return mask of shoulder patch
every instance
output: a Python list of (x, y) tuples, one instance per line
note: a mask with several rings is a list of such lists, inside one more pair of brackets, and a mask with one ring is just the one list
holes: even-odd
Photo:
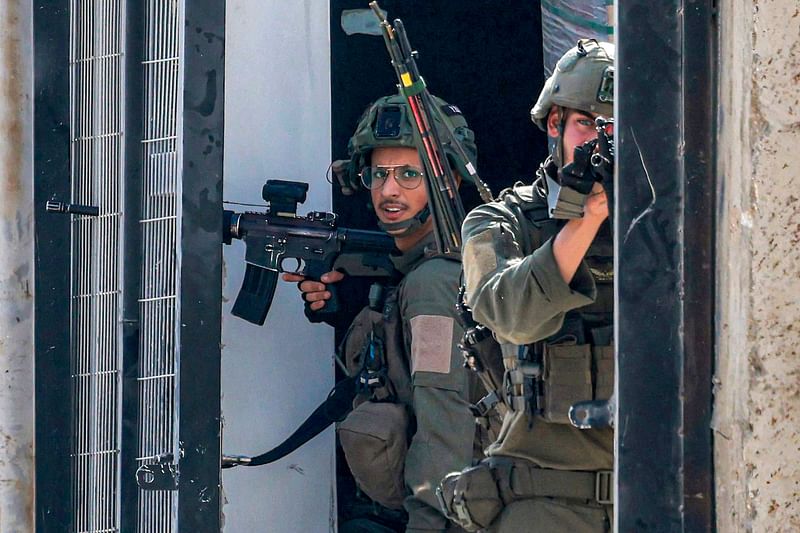
[(449, 105), (445, 105), (441, 106), (441, 110), (448, 116), (455, 116), (462, 115), (462, 114), (461, 110), (456, 106), (447, 104)]
[(495, 271), (498, 265), (495, 248), (495, 233), (491, 227), (466, 240), (463, 250), (464, 262), (463, 262), (466, 279), (467, 288), (472, 291), (477, 287), (480, 281), (487, 273)]
[(411, 333), (411, 371), (412, 375), (417, 372), (449, 373), (451, 368), (451, 356), (453, 340), (454, 319), (450, 317), (433, 315), (419, 315), (410, 319)]

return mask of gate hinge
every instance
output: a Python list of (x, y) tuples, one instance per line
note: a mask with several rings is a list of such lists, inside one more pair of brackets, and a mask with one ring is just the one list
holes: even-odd
[(157, 463), (145, 464), (140, 466), (136, 472), (136, 480), (139, 487), (143, 490), (178, 490), (179, 471), (177, 464), (173, 462), (174, 458), (173, 454), (164, 454), (157, 457)]

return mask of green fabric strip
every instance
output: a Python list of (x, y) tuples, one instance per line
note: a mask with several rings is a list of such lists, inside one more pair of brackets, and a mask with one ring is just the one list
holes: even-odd
[(408, 97), (415, 95), (421, 92), (426, 87), (424, 80), (420, 78), (409, 87), (403, 87), (402, 90), (403, 94)]

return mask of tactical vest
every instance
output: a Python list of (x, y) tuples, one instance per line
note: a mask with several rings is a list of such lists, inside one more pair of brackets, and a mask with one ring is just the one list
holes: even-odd
[[(415, 429), (412, 399), (412, 381), (398, 297), (400, 287), (380, 287), (374, 284), (370, 294), (370, 305), (362, 310), (353, 321), (338, 349), (350, 376), (355, 376), (358, 393), (353, 402), (354, 409), (338, 427), (338, 435), (349, 466), (359, 488), (373, 500), (391, 509), (400, 509), (406, 494), (403, 471), (409, 443)], [(498, 432), (501, 421), (494, 413), (474, 413), (477, 423), (474, 444), (476, 458), (482, 457), (484, 448), (493, 442)], [(469, 384), (469, 400), (477, 403), (487, 392), (478, 379), (472, 378)]]
[(353, 402), (354, 409), (338, 427), (338, 435), (350, 469), (359, 488), (373, 500), (391, 509), (401, 509), (406, 494), (403, 471), (408, 444), (413, 431), (411, 378), (408, 361), (403, 348), (403, 335), (396, 288), (373, 285), (370, 306), (366, 307), (355, 317), (339, 348), (339, 355), (343, 357), (349, 374), (356, 377), (357, 394)]
[(473, 415), (484, 430), (488, 444), (497, 439), (504, 415), (508, 410), (502, 394), (502, 388), (505, 372), (501, 347), (494, 337), (490, 329), (474, 320), (471, 310), (465, 300), (465, 286), (462, 280), (456, 305), (456, 315), (464, 333), (458, 347), (464, 359), (464, 367), (470, 369), (481, 381), (485, 394), (472, 403), (471, 408)]
[[(554, 506), (569, 506), (573, 501), (578, 505), (613, 505), (613, 475), (611, 469), (612, 432), (607, 429), (578, 429), (569, 425), (569, 410), (575, 403), (609, 398), (613, 392), (613, 250), (608, 224), (604, 224), (584, 258), (597, 285), (597, 297), (594, 303), (567, 313), (563, 325), (557, 333), (544, 340), (525, 346), (501, 344), (505, 372), (502, 389), (504, 401), (509, 409), (499, 439), (489, 450), (490, 457), (474, 467), (446, 476), (437, 490), (437, 497), (448, 518), (468, 531), (477, 531), (492, 527), (505, 508), (517, 501), (538, 498), (552, 498)], [(559, 232), (565, 222), (548, 218), (546, 202), (538, 195), (535, 182), (533, 188), (512, 188), (501, 192), (498, 198), (515, 214), (523, 242), (519, 242), (522, 255), (528, 256)], [(591, 511), (603, 516), (606, 511), (595, 508)]]
[[(569, 408), (578, 402), (609, 399), (613, 392), (614, 362), (613, 334), (613, 247), (610, 226), (606, 223), (601, 228), (584, 259), (596, 283), (598, 296), (593, 304), (567, 312), (562, 329), (548, 338), (527, 346), (501, 345), (506, 370), (503, 391), (508, 407), (515, 411), (525, 411), (538, 414), (550, 423), (569, 424)], [(557, 234), (565, 222), (548, 218), (546, 203), (521, 197), (516, 188), (504, 190), (499, 197), (515, 214), (526, 238), (522, 245), (524, 255), (528, 255)], [(531, 191), (537, 195), (537, 187), (535, 183)]]

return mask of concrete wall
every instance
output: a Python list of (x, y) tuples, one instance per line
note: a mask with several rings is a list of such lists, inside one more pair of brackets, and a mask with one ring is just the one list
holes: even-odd
[(0, 4), (0, 532), (25, 532), (33, 530), (34, 467), (33, 461), (33, 257), (32, 118), (32, 23), (32, 3), (28, 0), (3, 0)]
[[(330, 210), (330, 187), (323, 178), (330, 160), (330, 63), (328, 3), (309, 0), (290, 2), (279, 0), (228, 0), (226, 16), (225, 140), (224, 199), (261, 204), (261, 187), (268, 177), (310, 182), (309, 200), (297, 211)], [(236, 242), (225, 249), (225, 299), (223, 325), (223, 450), (227, 453), (258, 454), (282, 442), (326, 396), (333, 383), (333, 330), (326, 325), (310, 325), (304, 317), (296, 285), (280, 282), (265, 327), (255, 326), (229, 315), (244, 272), (244, 243)], [(224, 508), (226, 533), (275, 532), (324, 532), (334, 528), (335, 514), (333, 431), (329, 430), (293, 454), (273, 465), (224, 471), (224, 489), (228, 504)], [(228, 205), (235, 210), (255, 209)]]
[(718, 532), (743, 532), (800, 531), (800, 202), (800, 159), (797, 154), (800, 138), (800, 8), (795, 0), (724, 0), (720, 2), (721, 36), (720, 100), (721, 118), (719, 153), (721, 199), (719, 225), (719, 340), (715, 416), (717, 503)]

